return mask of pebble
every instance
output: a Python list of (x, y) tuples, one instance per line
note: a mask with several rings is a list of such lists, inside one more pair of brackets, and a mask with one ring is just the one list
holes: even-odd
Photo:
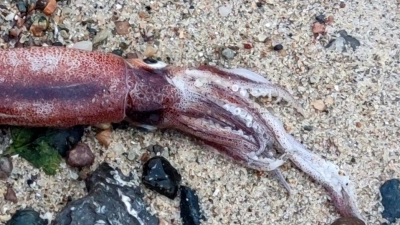
[(1, 157), (0, 160), (0, 180), (2, 180), (7, 179), (10, 175), (13, 169), (13, 165), (11, 159), (12, 158), (6, 157)]
[(43, 11), (44, 14), (49, 15), (53, 14), (53, 13), (56, 9), (57, 8), (57, 4), (56, 0), (47, 0), (47, 4)]
[(105, 130), (100, 131), (96, 136), (95, 136), (97, 140), (98, 140), (100, 144), (108, 148), (112, 141), (112, 131), (109, 129)]
[(90, 41), (79, 41), (81, 42), (76, 42), (72, 47), (72, 48), (77, 49), (91, 51), (93, 50), (93, 43)]
[(282, 44), (278, 44), (276, 45), (272, 48), (276, 51), (281, 51), (283, 49), (283, 45)]
[(148, 212), (149, 207), (143, 200), (143, 191), (140, 186), (134, 185), (134, 175), (126, 176), (118, 169), (114, 169), (106, 163), (103, 163), (85, 180), (86, 188), (89, 193), (82, 198), (70, 201), (55, 217), (51, 224), (54, 225), (79, 224), (83, 225), (90, 224), (122, 224), (137, 225), (141, 224), (152, 225), (159, 225), (159, 219)]
[(123, 20), (125, 21), (116, 21), (114, 22), (115, 26), (115, 30), (117, 34), (121, 35), (125, 35), (129, 33), (129, 31), (130, 25), (128, 20)]
[(268, 37), (266, 35), (260, 34), (257, 36), (257, 41), (260, 42), (265, 43), (265, 41), (266, 41)]
[(304, 128), (303, 129), (307, 131), (312, 131), (313, 130), (313, 126), (307, 125), (302, 127)]
[(201, 212), (199, 204), (199, 200), (197, 195), (194, 190), (190, 188), (185, 186), (181, 186), (180, 189), (180, 213), (182, 220), (182, 224), (185, 225), (200, 225), (202, 221), (206, 220), (204, 216)]
[(102, 30), (95, 35), (92, 41), (94, 46), (98, 45), (99, 44), (110, 36), (111, 33), (110, 30), (106, 29), (104, 29)]
[(7, 187), (6, 193), (4, 195), (4, 199), (11, 202), (15, 203), (19, 202), (18, 201), (15, 191), (10, 187)]
[(312, 84), (318, 83), (320, 78), (317, 76), (311, 76), (309, 79), (309, 83)]
[(229, 48), (225, 48), (222, 52), (222, 55), (227, 59), (233, 59), (235, 55), (235, 51), (234, 51)]
[(381, 213), (383, 218), (385, 218), (389, 223), (390, 224), (395, 222), (397, 218), (400, 218), (400, 180), (398, 179), (393, 179), (386, 181), (380, 188), (380, 192), (382, 197), (381, 202), (385, 210)]
[(83, 143), (79, 143), (73, 149), (68, 152), (67, 160), (67, 164), (73, 167), (83, 167), (92, 165), (94, 162), (95, 156), (88, 145)]
[(84, 127), (82, 126), (75, 126), (70, 128), (64, 129), (49, 128), (46, 132), (46, 135), (51, 136), (52, 138), (48, 140), (50, 145), (54, 147), (62, 157), (66, 157), (67, 156), (67, 152), (70, 150), (80, 142), (84, 132)]
[(33, 21), (31, 26), (29, 29), (32, 34), (36, 37), (41, 37), (45, 35), (45, 32), (49, 26), (49, 22), (47, 17), (42, 14), (37, 14), (32, 18), (32, 22)]
[(224, 17), (227, 17), (231, 12), (231, 8), (223, 6), (222, 6), (217, 10), (219, 10), (219, 14)]
[(353, 217), (343, 217), (345, 218), (340, 218), (334, 221), (331, 225), (365, 225), (365, 223), (361, 220), (359, 218)]
[(344, 52), (348, 51), (347, 46), (350, 46), (354, 52), (361, 44), (360, 41), (355, 38), (352, 36), (348, 35), (346, 31), (342, 30), (337, 33), (341, 36), (331, 40), (325, 47), (326, 48), (335, 50), (339, 52)]
[(47, 225), (47, 222), (40, 217), (40, 214), (32, 209), (24, 209), (20, 210), (17, 210), (17, 211), (12, 217), (9, 221), (6, 222), (6, 225)]
[(323, 100), (317, 100), (311, 103), (314, 108), (320, 111), (324, 111), (326, 108), (325, 104), (324, 104)]
[(160, 156), (155, 157), (151, 158), (144, 164), (143, 169), (142, 181), (144, 185), (148, 188), (157, 192), (173, 200), (177, 195), (178, 189), (181, 179), (181, 175), (177, 171), (165, 158)]

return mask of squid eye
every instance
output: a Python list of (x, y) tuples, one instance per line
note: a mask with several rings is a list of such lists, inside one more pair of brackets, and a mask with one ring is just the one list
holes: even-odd
[(156, 59), (150, 58), (145, 58), (147, 59), (143, 59), (143, 63), (144, 62), (147, 64), (156, 64), (158, 61)]
[(156, 60), (157, 59), (149, 58), (145, 58), (147, 59), (143, 59), (143, 62), (147, 64), (148, 66), (149, 67), (155, 69), (159, 69), (163, 68), (167, 66), (168, 65), (164, 63), (164, 62)]

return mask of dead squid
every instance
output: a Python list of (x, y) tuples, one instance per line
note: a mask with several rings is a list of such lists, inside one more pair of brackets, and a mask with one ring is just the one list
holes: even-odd
[(243, 69), (225, 69), (208, 66), (192, 68), (169, 66), (162, 62), (150, 59), (143, 60), (137, 59), (126, 60), (116, 55), (55, 47), (19, 48), (0, 51), (0, 124), (7, 125), (30, 126), (67, 127), (78, 125), (93, 125), (110, 122), (120, 122), (125, 119), (132, 124), (150, 129), (161, 128), (172, 128), (195, 137), (236, 161), (252, 169), (274, 173), (282, 185), (289, 191), (289, 187), (278, 168), (289, 159), (300, 169), (324, 186), (329, 193), (333, 202), (342, 216), (360, 216), (353, 187), (348, 176), (343, 175), (337, 166), (311, 152), (287, 133), (279, 120), (255, 103), (254, 98), (267, 96), (285, 100), (301, 112), (301, 108), (287, 91), (273, 84), (259, 74)]

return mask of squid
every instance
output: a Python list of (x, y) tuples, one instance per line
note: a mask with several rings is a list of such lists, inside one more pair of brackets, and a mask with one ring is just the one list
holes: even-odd
[(361, 217), (357, 204), (355, 190), (348, 176), (336, 165), (326, 160), (309, 150), (286, 131), (281, 121), (256, 103), (255, 99), (261, 97), (274, 97), (290, 104), (300, 113), (304, 113), (301, 107), (288, 91), (272, 83), (260, 74), (244, 69), (227, 69), (204, 65), (195, 68), (171, 66), (151, 58), (143, 59), (125, 59), (116, 55), (95, 51), (88, 51), (58, 47), (31, 47), (0, 50), (0, 125), (39, 127), (70, 127), (76, 125), (94, 125), (127, 121), (131, 124), (149, 129), (175, 129), (200, 140), (234, 161), (254, 170), (270, 172), (289, 193), (290, 189), (279, 168), (289, 160), (325, 188), (337, 210), (344, 217)]

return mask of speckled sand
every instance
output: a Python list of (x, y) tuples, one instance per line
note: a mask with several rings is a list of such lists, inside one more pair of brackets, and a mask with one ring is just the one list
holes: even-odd
[[(299, 117), (293, 109), (284, 105), (266, 105), (282, 120), (293, 135), (316, 153), (332, 161), (349, 174), (356, 188), (359, 207), (368, 224), (379, 224), (383, 222), (380, 213), (383, 209), (380, 203), (379, 186), (387, 179), (400, 177), (399, 104), (400, 97), (399, 58), (400, 33), (399, 6), (393, 0), (345, 1), (346, 6), (340, 9), (338, 1), (284, 1), (264, 0), (261, 8), (257, 7), (255, 0), (214, 1), (210, 0), (198, 1), (73, 0), (70, 5), (65, 1), (59, 2), (59, 7), (64, 13), (64, 24), (69, 31), (70, 39), (87, 40), (88, 34), (81, 21), (92, 21), (97, 30), (114, 30), (113, 14), (119, 16), (119, 20), (128, 19), (133, 28), (129, 34), (123, 36), (112, 34), (97, 50), (111, 52), (122, 42), (130, 43), (129, 48), (123, 53), (136, 52), (141, 56), (149, 44), (158, 50), (156, 55), (165, 61), (170, 58), (173, 65), (186, 65), (193, 66), (206, 62), (228, 68), (244, 67), (258, 72), (286, 88), (300, 101), (306, 112), (306, 118)], [(293, 189), (294, 193), (289, 200), (285, 191), (277, 182), (266, 175), (258, 176), (256, 172), (245, 168), (207, 149), (193, 140), (173, 131), (140, 132), (134, 128), (114, 133), (112, 146), (107, 149), (100, 146), (94, 137), (94, 131), (88, 129), (83, 141), (91, 146), (97, 157), (93, 170), (101, 162), (106, 161), (135, 173), (140, 177), (140, 157), (147, 145), (158, 144), (169, 148), (168, 160), (179, 170), (183, 177), (183, 183), (197, 190), (207, 218), (206, 224), (329, 224), (339, 217), (329, 200), (326, 191), (289, 162), (283, 168), (283, 173)], [(6, 182), (0, 181), (0, 222), (4, 223), (16, 209), (31, 206), (42, 213), (55, 212), (63, 206), (68, 195), (75, 199), (84, 195), (84, 183), (76, 181), (77, 171), (62, 164), (63, 170), (54, 177), (47, 176), (18, 157), (13, 158), (15, 170), (8, 181), (13, 187), (19, 199), (18, 204), (6, 203), (2, 197), (6, 189)], [(180, 224), (178, 200), (172, 201), (146, 189), (146, 199), (151, 211), (170, 224)], [(340, 30), (345, 30), (362, 43), (355, 52), (342, 53), (325, 49), (325, 44)], [(327, 35), (313, 43), (311, 28), (316, 15), (321, 13), (334, 16), (334, 23), (327, 28)], [(284, 46), (285, 54), (270, 51), (266, 45), (258, 41), (261, 36), (270, 37), (274, 45), (280, 43)], [(219, 51), (229, 46), (238, 46), (237, 54), (231, 61), (220, 57)], [(16, 11), (15, 1), (1, 0), (8, 9), (0, 9), (6, 15)], [(324, 100), (328, 113), (315, 110), (311, 104), (317, 100)], [(13, 22), (3, 20), (0, 26), (0, 36), (7, 34)], [(217, 10), (222, 6), (230, 7), (233, 11), (226, 17), (222, 17)], [(139, 30), (155, 35), (153, 41), (145, 43)], [(128, 161), (122, 153), (133, 151), (137, 153), (136, 161)], [(34, 175), (38, 175), (37, 183), (30, 189), (25, 181)], [(0, 152), (9, 144), (9, 136), (0, 137)], [(252, 43), (253, 49), (243, 49), (243, 43)], [(12, 47), (0, 39), (0, 48)], [(306, 131), (302, 128), (307, 125), (313, 127), (312, 131)], [(146, 12), (145, 6), (151, 6), (151, 13)], [(70, 45), (71, 40), (63, 39), (63, 43)], [(146, 13), (139, 19), (138, 12)], [(310, 78), (317, 81), (310, 85)]]

